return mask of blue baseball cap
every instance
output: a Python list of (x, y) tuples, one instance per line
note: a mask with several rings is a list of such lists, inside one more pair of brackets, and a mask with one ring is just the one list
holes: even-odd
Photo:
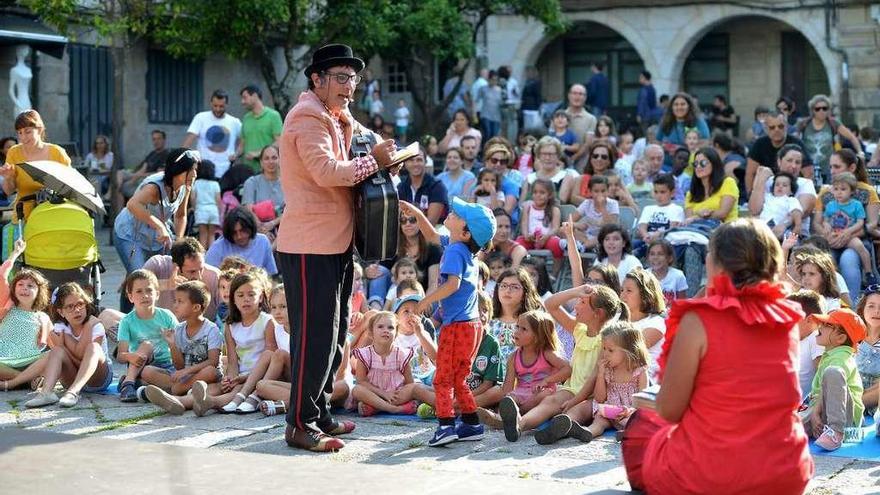
[(392, 310), (396, 314), (402, 305), (408, 302), (414, 302), (419, 303), (423, 298), (423, 296), (416, 294), (412, 294), (398, 299), (394, 302)]
[(496, 230), (496, 222), (493, 212), (488, 208), (479, 204), (466, 202), (455, 196), (452, 203), (452, 209), (455, 214), (464, 220), (474, 240), (480, 248), (484, 248), (494, 237)]

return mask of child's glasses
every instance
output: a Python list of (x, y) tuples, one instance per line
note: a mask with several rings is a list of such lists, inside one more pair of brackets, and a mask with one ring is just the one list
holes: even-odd
[(511, 284), (503, 283), (498, 285), (499, 289), (502, 290), (509, 290), (518, 291), (523, 289), (523, 286), (516, 284)]
[(78, 301), (77, 303), (66, 305), (61, 308), (66, 312), (70, 312), (80, 310), (84, 308), (85, 308), (86, 303), (83, 301)]

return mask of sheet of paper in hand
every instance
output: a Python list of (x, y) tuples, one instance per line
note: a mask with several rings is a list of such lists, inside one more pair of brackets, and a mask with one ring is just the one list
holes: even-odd
[(656, 409), (656, 399), (660, 389), (660, 385), (651, 385), (645, 389), (633, 394), (633, 405), (637, 408)]

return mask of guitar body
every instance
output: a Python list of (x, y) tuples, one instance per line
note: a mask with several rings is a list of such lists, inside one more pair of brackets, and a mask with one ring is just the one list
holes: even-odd
[[(360, 183), (357, 188), (355, 200), (355, 246), (361, 258), (366, 262), (375, 262), (393, 258), (397, 252), (399, 228), (399, 207), (397, 190), (387, 169), (381, 169)], [(375, 142), (372, 134), (353, 135), (351, 156), (365, 156), (370, 153)]]

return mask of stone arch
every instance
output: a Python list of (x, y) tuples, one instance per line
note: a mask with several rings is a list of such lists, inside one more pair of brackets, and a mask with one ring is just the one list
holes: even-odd
[[(602, 25), (616, 32), (632, 45), (650, 71), (655, 61), (653, 55), (644, 48), (648, 45), (641, 32), (637, 27), (630, 24), (624, 16), (610, 15), (606, 12), (573, 12), (566, 15), (566, 20), (571, 23), (590, 22)], [(547, 36), (542, 29), (532, 29), (522, 40), (517, 49), (518, 59), (526, 61), (526, 65), (535, 65), (538, 58), (549, 44), (562, 35), (556, 36)]]
[(746, 17), (755, 17), (775, 20), (783, 23), (804, 36), (816, 52), (824, 67), (833, 98), (837, 100), (842, 85), (841, 60), (835, 53), (828, 49), (824, 42), (824, 25), (816, 20), (811, 11), (776, 12), (738, 7), (716, 6), (716, 9), (706, 9), (703, 15), (696, 17), (689, 25), (690, 29), (681, 32), (675, 40), (677, 47), (670, 46), (669, 49), (675, 53), (671, 64), (665, 64), (668, 71), (665, 75), (674, 83), (673, 90), (677, 90), (685, 62), (696, 44), (715, 28), (726, 23)]

